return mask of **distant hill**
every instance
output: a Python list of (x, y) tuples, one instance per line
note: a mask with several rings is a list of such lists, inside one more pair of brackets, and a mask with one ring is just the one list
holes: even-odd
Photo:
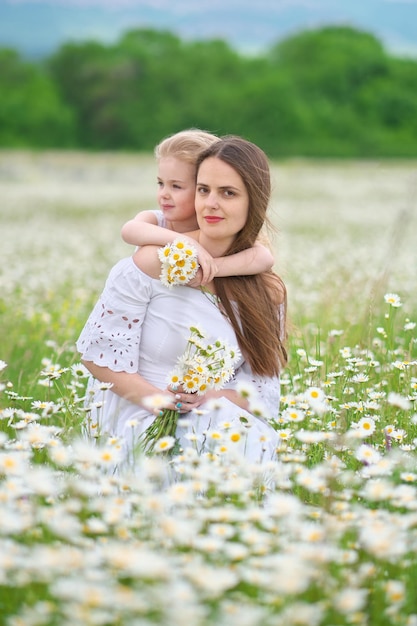
[(0, 0), (0, 47), (11, 47), (18, 50), (25, 56), (32, 58), (47, 56), (66, 41), (93, 39), (109, 43), (118, 39), (120, 35), (130, 29), (146, 27), (171, 31), (185, 39), (223, 39), (240, 52), (255, 53), (298, 31), (330, 24), (346, 24), (372, 33), (380, 39), (388, 50), (395, 54), (417, 57), (417, 3), (413, 0), (335, 0), (302, 2), (298, 0), (287, 1), (277, 0), (204, 0), (200, 3), (193, 0), (122, 0), (56, 0)]

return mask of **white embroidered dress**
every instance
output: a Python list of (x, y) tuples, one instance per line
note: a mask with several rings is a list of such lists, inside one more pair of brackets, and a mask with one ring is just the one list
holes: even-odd
[[(178, 357), (184, 353), (190, 333), (190, 326), (197, 326), (204, 331), (208, 340), (222, 339), (232, 346), (238, 345), (232, 326), (212, 299), (198, 289), (180, 286), (169, 288), (141, 271), (131, 257), (120, 260), (111, 270), (102, 293), (77, 341), (77, 348), (84, 359), (112, 370), (139, 374), (162, 391), (166, 390), (169, 376), (175, 365)], [(199, 453), (214, 448), (206, 435), (208, 429), (222, 433), (222, 443), (228, 440), (228, 436), (237, 430), (242, 434), (239, 443), (229, 441), (228, 445), (239, 447), (250, 461), (265, 461), (274, 458), (278, 439), (275, 430), (264, 420), (253, 416), (224, 398), (201, 405), (202, 412), (186, 414), (186, 420), (180, 420), (177, 432), (181, 445), (197, 447)], [(85, 404), (92, 408), (86, 423), (91, 435), (120, 437), (123, 443), (125, 461), (130, 461), (139, 437), (156, 417), (149, 411), (120, 397), (108, 389), (102, 391), (99, 384), (91, 377)], [(263, 414), (272, 418), (278, 414), (280, 388), (278, 378), (261, 378), (252, 376), (242, 358), (236, 366), (236, 376), (225, 386), (234, 388), (239, 381), (247, 381), (257, 394), (255, 405), (263, 407)], [(242, 416), (249, 422), (242, 423)]]

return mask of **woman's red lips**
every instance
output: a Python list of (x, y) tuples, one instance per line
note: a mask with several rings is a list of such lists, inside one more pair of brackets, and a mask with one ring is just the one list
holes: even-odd
[(205, 216), (204, 219), (209, 223), (216, 223), (220, 221), (222, 221), (223, 218), (216, 216)]

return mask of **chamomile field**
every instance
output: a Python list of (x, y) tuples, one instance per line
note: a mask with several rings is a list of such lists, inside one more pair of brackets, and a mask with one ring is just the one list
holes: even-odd
[(265, 468), (248, 465), (232, 448), (241, 435), (227, 428), (212, 434), (211, 454), (199, 456), (192, 450), (170, 459), (162, 455), (138, 456), (135, 471), (116, 474), (109, 470), (117, 463), (120, 440), (89, 440), (84, 436), (86, 372), (78, 360), (74, 344), (114, 262), (133, 251), (120, 237), (121, 224), (142, 209), (155, 208), (156, 168), (152, 155), (4, 152), (0, 153), (0, 620), (1, 626), (180, 626), (350, 626), (417, 626), (417, 329), (417, 162), (407, 161), (283, 161), (272, 164), (274, 190), (271, 207), (276, 268), (288, 287), (289, 363), (281, 378), (281, 401), (272, 422), (280, 437), (277, 462), (268, 466), (269, 488), (265, 483)]

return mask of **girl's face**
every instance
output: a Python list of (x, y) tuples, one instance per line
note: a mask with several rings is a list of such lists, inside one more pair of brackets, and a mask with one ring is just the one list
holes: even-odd
[(202, 162), (198, 171), (195, 206), (199, 226), (203, 237), (217, 241), (218, 246), (226, 250), (246, 223), (249, 209), (249, 196), (245, 185), (241, 177), (233, 167), (216, 157), (210, 157)]
[(159, 206), (168, 222), (175, 226), (173, 229), (179, 232), (185, 232), (189, 230), (194, 230), (197, 226), (195, 211), (195, 168), (193, 165), (175, 157), (164, 157), (159, 160), (157, 181), (158, 187), (157, 198)]

